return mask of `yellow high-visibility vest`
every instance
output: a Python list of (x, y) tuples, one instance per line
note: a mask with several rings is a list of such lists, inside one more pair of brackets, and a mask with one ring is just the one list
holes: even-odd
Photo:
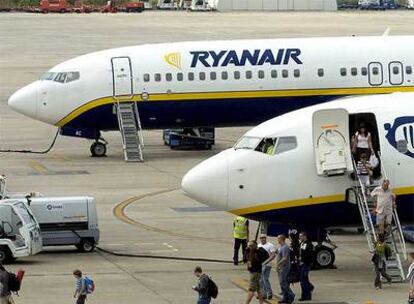
[(268, 147), (266, 151), (266, 154), (271, 155), (275, 154), (274, 153), (274, 145), (272, 145)]
[(247, 219), (241, 216), (237, 216), (234, 220), (234, 230), (233, 232), (234, 238), (241, 239), (246, 239), (248, 238), (247, 231), (248, 233)]

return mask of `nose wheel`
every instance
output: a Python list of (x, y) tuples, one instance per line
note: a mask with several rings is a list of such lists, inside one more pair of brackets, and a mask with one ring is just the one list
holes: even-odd
[(91, 145), (90, 150), (92, 157), (102, 157), (106, 156), (107, 149), (106, 147), (107, 143), (105, 142), (100, 141), (96, 141)]

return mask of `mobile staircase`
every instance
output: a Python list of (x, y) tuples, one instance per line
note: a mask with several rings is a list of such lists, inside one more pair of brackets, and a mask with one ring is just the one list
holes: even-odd
[[(386, 236), (386, 243), (392, 248), (392, 256), (386, 261), (387, 272), (392, 278), (392, 282), (403, 282), (405, 278), (403, 265), (403, 261), (407, 259), (406, 246), (402, 229), (396, 209), (393, 209), (393, 218), (391, 226)], [(353, 158), (353, 163), (355, 178), (355, 184), (352, 190), (355, 194), (355, 198), (361, 217), (365, 235), (367, 240), (370, 253), (374, 253), (375, 245), (378, 235), (377, 227), (374, 223), (371, 214), (374, 209), (374, 204), (373, 199), (369, 194), (376, 186), (365, 187), (358, 175), (355, 161)], [(379, 161), (381, 165), (382, 176), (387, 177), (386, 172), (381, 159), (379, 157)]]
[(138, 108), (135, 102), (117, 102), (117, 115), (119, 127), (122, 136), (124, 156), (126, 162), (143, 162), (143, 149), (144, 145), (142, 133), (142, 129), (139, 115)]

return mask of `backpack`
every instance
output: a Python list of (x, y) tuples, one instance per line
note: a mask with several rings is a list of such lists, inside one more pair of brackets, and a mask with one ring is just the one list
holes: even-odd
[(84, 280), (84, 282), (86, 289), (87, 294), (92, 294), (95, 290), (96, 287), (94, 282), (91, 278), (87, 277), (85, 277)]
[(8, 272), (8, 285), (9, 291), (18, 293), (16, 292), (20, 291), (21, 286), (21, 282), (17, 279), (17, 277), (14, 273)]
[(218, 288), (215, 282), (209, 277), (208, 278), (208, 287), (207, 292), (209, 297), (216, 299), (218, 295)]

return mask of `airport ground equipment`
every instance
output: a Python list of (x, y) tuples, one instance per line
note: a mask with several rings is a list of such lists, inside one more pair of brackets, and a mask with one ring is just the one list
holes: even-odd
[(194, 11), (211, 11), (212, 9), (212, 7), (210, 5), (208, 0), (192, 0), (190, 5), (189, 10)]
[(172, 149), (186, 148), (187, 149), (210, 149), (215, 143), (215, 132), (214, 128), (199, 127), (201, 128), (187, 128), (165, 129), (163, 132), (163, 137), (164, 143)]
[(180, 3), (176, 0), (158, 0), (157, 7), (157, 9), (172, 10), (176, 10), (180, 8)]
[(19, 258), (37, 254), (42, 250), (42, 239), (39, 225), (36, 219), (25, 203), (25, 199), (8, 199), (4, 200), (0, 200), (0, 263), (7, 263)]
[(142, 130), (139, 115), (138, 109), (136, 103), (132, 102), (117, 102), (117, 111), (119, 126), (122, 138), (125, 161), (130, 162), (143, 162), (143, 143)]
[(61, 13), (65, 13), (70, 12), (70, 8), (68, 4), (67, 0), (41, 0), (40, 3), (40, 11), (43, 13), (56, 12)]
[(73, 245), (81, 251), (86, 252), (93, 251), (99, 242), (100, 234), (98, 223), (98, 219), (95, 200), (91, 197), (42, 197), (38, 198), (32, 198), (27, 201), (33, 214), (39, 224), (44, 246), (54, 246)]
[[(374, 252), (375, 246), (378, 236), (377, 226), (375, 224), (372, 215), (374, 208), (373, 198), (368, 194), (377, 186), (373, 186), (366, 188), (357, 174), (356, 165), (354, 160), (356, 183), (352, 190), (353, 194), (353, 198), (349, 199), (348, 201), (356, 203), (360, 212), (361, 217), (364, 229), (364, 233), (367, 239), (370, 254)], [(403, 265), (403, 261), (407, 259), (406, 245), (402, 228), (397, 211), (394, 208), (392, 222), (390, 230), (386, 235), (386, 243), (392, 248), (392, 256), (386, 261), (387, 273), (392, 277), (393, 281), (401, 282), (404, 281), (405, 277)], [(381, 159), (379, 157), (383, 176), (387, 179), (387, 175), (385, 169), (382, 165)], [(348, 193), (348, 198), (351, 198)]]

